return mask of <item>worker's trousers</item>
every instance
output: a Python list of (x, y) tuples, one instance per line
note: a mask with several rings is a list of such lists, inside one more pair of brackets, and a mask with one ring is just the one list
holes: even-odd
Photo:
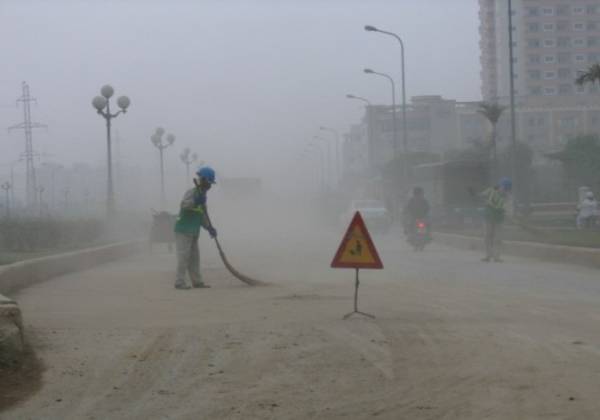
[(200, 272), (200, 259), (198, 243), (199, 235), (176, 233), (175, 236), (175, 242), (177, 258), (177, 266), (175, 286), (181, 286), (185, 284), (186, 271), (189, 275), (190, 281), (194, 287), (202, 284), (202, 278)]
[(485, 225), (485, 246), (486, 258), (492, 258), (496, 259), (500, 258), (501, 244), (502, 239), (501, 235), (502, 231), (502, 223), (496, 221), (486, 220)]

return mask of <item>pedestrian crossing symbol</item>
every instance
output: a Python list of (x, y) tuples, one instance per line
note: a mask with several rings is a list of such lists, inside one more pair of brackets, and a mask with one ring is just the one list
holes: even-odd
[(331, 265), (332, 268), (345, 268), (382, 269), (383, 265), (365, 224), (359, 212), (356, 212), (336, 253)]

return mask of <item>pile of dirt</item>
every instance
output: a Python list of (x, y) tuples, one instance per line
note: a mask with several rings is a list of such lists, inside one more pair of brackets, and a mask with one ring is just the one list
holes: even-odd
[(20, 342), (12, 337), (8, 337), (0, 335), (0, 379), (0, 412), (12, 406), (25, 399), (40, 389), (42, 382), (43, 365), (40, 359), (36, 355), (32, 347), (26, 343), (25, 348), (22, 348)]

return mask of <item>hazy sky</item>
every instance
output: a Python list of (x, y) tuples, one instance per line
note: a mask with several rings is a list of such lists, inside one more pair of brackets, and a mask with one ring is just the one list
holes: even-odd
[[(13, 106), (25, 79), (39, 103), (33, 109), (34, 119), (49, 125), (48, 130), (35, 131), (35, 149), (52, 153), (54, 161), (102, 163), (105, 158), (104, 123), (89, 104), (103, 84), (112, 83), (117, 95), (128, 94), (132, 100), (131, 111), (115, 120), (114, 126), (123, 138), (123, 157), (148, 167), (156, 164), (156, 153), (148, 138), (159, 124), (177, 136), (174, 153), (188, 145), (223, 173), (240, 176), (274, 174), (289, 167), (292, 158), (318, 130), (318, 125), (329, 125), (343, 132), (361, 117), (361, 103), (345, 99), (346, 92), (364, 96), (376, 103), (390, 103), (389, 85), (385, 79), (363, 74), (364, 66), (392, 74), (400, 84), (400, 50), (394, 38), (363, 31), (365, 23), (399, 33), (406, 43), (407, 95), (438, 94), (461, 100), (479, 99), (478, 9), (476, 0), (359, 0), (132, 1), (54, 1), (0, 0), (0, 37), (3, 41), (3, 70), (0, 76), (0, 126), (5, 127), (22, 121), (22, 111)], [(3, 145), (1, 163), (15, 158), (23, 149), (23, 135), (19, 132), (0, 135)], [(182, 166), (173, 152), (169, 157), (169, 166)]]

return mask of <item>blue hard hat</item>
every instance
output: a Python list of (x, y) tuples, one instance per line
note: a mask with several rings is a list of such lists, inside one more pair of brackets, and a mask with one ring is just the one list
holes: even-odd
[(215, 171), (210, 167), (205, 166), (199, 169), (196, 173), (198, 177), (206, 179), (209, 183), (214, 184), (216, 183), (216, 179), (215, 181), (216, 176)]
[(504, 177), (500, 179), (499, 184), (502, 189), (509, 191), (512, 189), (512, 183), (511, 179), (507, 177)]

